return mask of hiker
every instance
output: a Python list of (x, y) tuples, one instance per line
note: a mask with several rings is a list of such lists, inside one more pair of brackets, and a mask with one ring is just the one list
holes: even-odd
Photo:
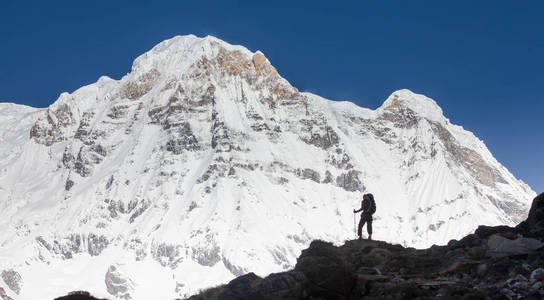
[(362, 227), (367, 223), (368, 240), (371, 240), (372, 232), (372, 216), (376, 210), (376, 206), (373, 195), (369, 193), (363, 195), (363, 200), (361, 203), (361, 208), (358, 210), (353, 210), (354, 213), (359, 213), (357, 212), (363, 211), (361, 215), (360, 221), (358, 225), (358, 229), (357, 233), (360, 240), (362, 237)]

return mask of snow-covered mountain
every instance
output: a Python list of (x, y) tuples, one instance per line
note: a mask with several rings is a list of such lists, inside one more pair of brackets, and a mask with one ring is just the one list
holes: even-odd
[(434, 100), (407, 90), (396, 91), (376, 110), (361, 108), (350, 102), (331, 101), (313, 94), (301, 92), (284, 80), (263, 54), (210, 37), (200, 38), (190, 35), (165, 40), (135, 60), (131, 72), (118, 81), (103, 76), (95, 83), (62, 95), (46, 110), (5, 103), (0, 104), (0, 254), (1, 288), (14, 299), (44, 299), (83, 289), (103, 297), (150, 299), (182, 297), (250, 271), (263, 275), (292, 267), (301, 250), (316, 238), (339, 243), (354, 237), (354, 216), (351, 210), (359, 206), (363, 192), (373, 192), (378, 203), (374, 224), (374, 238), (416, 247), (442, 244), (473, 231), (479, 225), (516, 224), (525, 218), (534, 192), (495, 160), (482, 141), (459, 126), (451, 124)]

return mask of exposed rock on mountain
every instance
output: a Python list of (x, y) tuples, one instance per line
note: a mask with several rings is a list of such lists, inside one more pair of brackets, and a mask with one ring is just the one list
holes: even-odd
[(105, 282), (108, 292), (116, 298), (128, 300), (132, 299), (130, 293), (134, 288), (133, 282), (129, 279), (125, 278), (125, 276), (120, 272), (116, 266), (113, 265), (109, 267), (107, 272), (105, 276)]
[(22, 286), (22, 281), (21, 277), (19, 273), (12, 269), (8, 269), (10, 270), (5, 270), (1, 272), (1, 277), (4, 282), (11, 290), (17, 294), (19, 294), (21, 290)]

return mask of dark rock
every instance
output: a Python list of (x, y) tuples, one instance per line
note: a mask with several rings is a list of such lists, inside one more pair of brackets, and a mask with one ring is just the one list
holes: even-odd
[[(140, 201), (136, 202), (133, 202), (129, 203), (129, 211), (130, 211), (134, 210), (132, 214), (129, 219), (129, 222), (132, 223), (136, 220), (135, 219), (145, 212), (151, 205), (152, 204), (148, 201)], [(131, 204), (135, 206), (131, 207)]]
[(65, 190), (68, 191), (73, 187), (74, 183), (75, 182), (69, 179), (66, 182), (65, 186)]
[(515, 229), (514, 228), (507, 226), (489, 226), (481, 225), (476, 229), (475, 233), (479, 238), (484, 239), (485, 239), (494, 234), (499, 234), (513, 231)]
[(72, 291), (74, 292), (70, 292), (68, 295), (60, 297), (55, 298), (54, 300), (107, 300), (105, 299), (100, 299), (93, 296), (88, 292), (84, 291)]
[(251, 125), (251, 128), (255, 131), (259, 132), (264, 131), (268, 131), (270, 130), (269, 126), (265, 123), (258, 123)]
[(231, 281), (224, 287), (222, 291), (217, 297), (218, 300), (235, 300), (233, 299), (242, 300), (246, 299), (249, 300), (256, 299), (254, 300), (267, 299), (264, 295), (258, 291), (256, 291), (256, 286), (263, 280), (253, 273), (249, 273)]
[(228, 176), (231, 176), (236, 174), (236, 172), (234, 168), (232, 167), (229, 168)]
[(343, 254), (341, 250), (329, 243), (318, 241), (313, 241), (309, 248), (303, 251), (296, 264), (295, 270), (301, 272), (307, 277), (310, 282), (308, 288), (310, 294), (328, 299), (346, 299), (350, 293), (351, 289), (356, 281), (355, 276), (350, 271), (350, 265), (346, 258)]
[(106, 150), (102, 145), (98, 144), (95, 144), (90, 147), (90, 150), (102, 156), (106, 156), (107, 155), (107, 151)]
[(295, 271), (287, 272), (272, 274), (263, 279), (257, 276), (253, 273), (248, 273), (233, 280), (226, 285), (218, 288), (205, 291), (202, 295), (194, 296), (188, 299), (222, 299), (226, 300), (231, 299), (299, 299), (306, 297), (304, 284), (307, 280), (303, 273)]
[(112, 185), (114, 180), (114, 176), (112, 175), (111, 175), (107, 182), (105, 187), (107, 191), (108, 190), (110, 189)]
[(272, 274), (263, 279), (258, 285), (257, 289), (261, 291), (264, 295), (271, 296), (271, 298), (295, 299), (299, 299), (305, 296), (305, 287), (304, 287), (306, 280), (304, 273), (296, 271), (291, 271), (289, 272)]
[(482, 241), (477, 234), (470, 234), (458, 241), (454, 242), (450, 245), (449, 243), (448, 245), (450, 250), (454, 250), (460, 248), (475, 247), (481, 245)]
[(523, 222), (516, 227), (517, 231), (525, 236), (530, 237), (536, 238), (544, 242), (544, 193), (542, 193), (534, 199), (529, 212), (528, 218)]

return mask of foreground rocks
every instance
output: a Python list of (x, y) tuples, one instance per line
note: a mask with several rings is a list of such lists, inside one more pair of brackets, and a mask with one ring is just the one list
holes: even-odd
[(265, 278), (261, 278), (252, 273), (236, 278), (226, 285), (207, 290), (189, 299), (437, 299), (543, 299), (544, 292), (544, 193), (534, 200), (527, 220), (514, 228), (503, 226), (492, 227), (480, 226), (475, 232), (458, 241), (453, 239), (447, 246), (433, 246), (427, 249), (421, 250), (394, 245), (379, 241), (358, 240), (350, 241), (339, 247), (323, 241), (313, 241), (309, 248), (303, 251), (294, 269), (287, 272), (272, 274)]
[(89, 293), (85, 291), (74, 291), (65, 296), (55, 298), (55, 300), (107, 300), (105, 299), (100, 299), (93, 296)]

